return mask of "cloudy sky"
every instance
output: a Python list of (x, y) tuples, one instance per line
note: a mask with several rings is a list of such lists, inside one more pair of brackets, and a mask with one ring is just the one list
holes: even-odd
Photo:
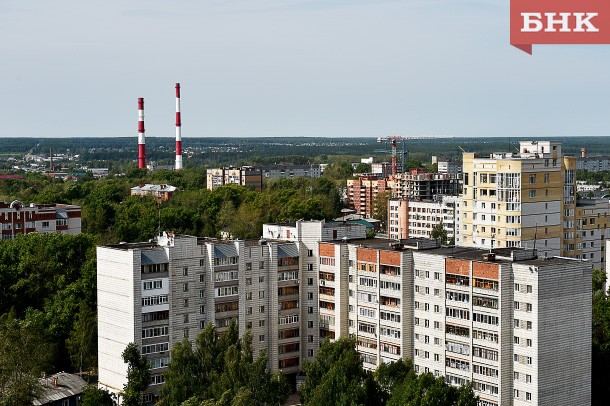
[(610, 45), (572, 46), (535, 45), (533, 57), (509, 46), (509, 1), (503, 0), (67, 0), (4, 0), (0, 1), (0, 136), (54, 137), (137, 136), (137, 97), (145, 97), (147, 136), (174, 137), (174, 84), (182, 83), (183, 137), (222, 136), (323, 136), (328, 137), (439, 134), (462, 136), (533, 136), (610, 135)]

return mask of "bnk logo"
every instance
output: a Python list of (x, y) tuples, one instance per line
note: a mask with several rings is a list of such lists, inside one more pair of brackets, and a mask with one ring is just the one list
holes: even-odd
[(511, 44), (527, 53), (532, 54), (532, 44), (610, 44), (610, 0), (511, 0), (511, 19), (510, 28)]

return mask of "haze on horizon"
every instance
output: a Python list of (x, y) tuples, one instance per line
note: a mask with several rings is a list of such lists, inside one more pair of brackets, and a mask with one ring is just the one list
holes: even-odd
[(0, 137), (137, 137), (137, 97), (145, 97), (146, 136), (174, 137), (174, 83), (182, 83), (183, 140), (193, 137), (373, 137), (389, 135), (449, 134), (458, 137), (538, 137), (583, 135), (596, 136), (609, 135), (610, 45), (535, 45), (532, 57), (509, 45), (509, 2), (502, 0), (275, 0), (188, 0), (58, 1), (4, 0), (0, 5), (0, 33), (3, 37), (0, 91)]

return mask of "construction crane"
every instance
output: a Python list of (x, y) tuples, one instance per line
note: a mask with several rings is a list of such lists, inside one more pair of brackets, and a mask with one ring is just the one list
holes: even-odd
[[(446, 139), (455, 138), (452, 136), (444, 136), (398, 136), (378, 137), (376, 142), (390, 141), (392, 149), (392, 158), (391, 162), (392, 168), (392, 173), (394, 176), (397, 172), (397, 140), (422, 140), (431, 139), (429, 140), (438, 139)], [(404, 160), (404, 154), (403, 157)]]

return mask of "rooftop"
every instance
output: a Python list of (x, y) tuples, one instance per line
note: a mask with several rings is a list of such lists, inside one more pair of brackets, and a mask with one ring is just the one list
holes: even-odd
[(40, 383), (42, 384), (42, 389), (41, 393), (37, 398), (33, 400), (33, 405), (43, 405), (70, 398), (70, 397), (82, 394), (87, 384), (83, 379), (76, 375), (63, 372), (61, 372), (49, 377), (40, 379)]

